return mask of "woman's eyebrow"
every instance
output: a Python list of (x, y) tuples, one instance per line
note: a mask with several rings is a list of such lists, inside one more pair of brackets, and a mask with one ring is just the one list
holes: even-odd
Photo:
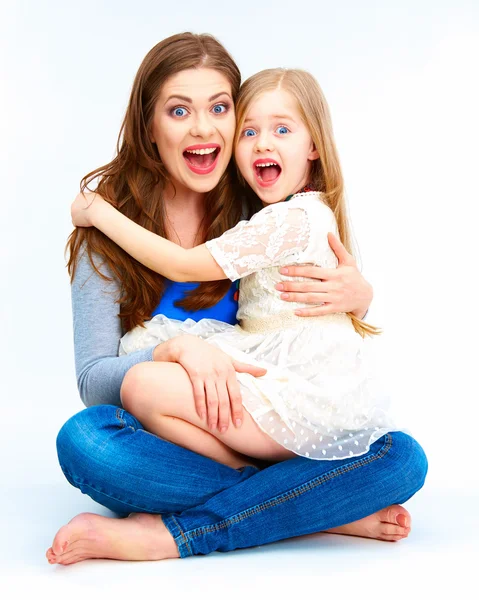
[[(169, 97), (165, 102), (165, 104), (171, 100), (174, 99), (186, 102), (191, 104), (193, 101), (190, 97), (182, 96), (183, 95), (174, 94)], [(223, 95), (227, 95), (230, 99), (231, 98), (230, 94), (226, 91), (222, 91), (208, 98), (208, 102), (211, 102), (219, 97)]]

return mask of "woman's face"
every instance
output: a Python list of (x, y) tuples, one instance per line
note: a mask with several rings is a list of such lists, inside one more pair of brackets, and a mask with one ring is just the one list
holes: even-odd
[(167, 79), (162, 88), (156, 103), (151, 131), (151, 141), (156, 145), (162, 161), (165, 166), (178, 193), (182, 191), (209, 192), (217, 185), (231, 158), (235, 126), (235, 116), (230, 82), (223, 74), (213, 69), (200, 68), (184, 70)]

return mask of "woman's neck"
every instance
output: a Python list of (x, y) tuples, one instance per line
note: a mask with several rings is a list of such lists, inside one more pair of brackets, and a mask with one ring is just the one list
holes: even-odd
[(185, 248), (191, 248), (203, 242), (202, 224), (205, 216), (205, 200), (206, 194), (184, 189), (177, 189), (176, 194), (173, 188), (172, 188), (165, 191), (164, 198), (164, 203), (166, 214), (166, 228), (168, 240), (169, 239)]

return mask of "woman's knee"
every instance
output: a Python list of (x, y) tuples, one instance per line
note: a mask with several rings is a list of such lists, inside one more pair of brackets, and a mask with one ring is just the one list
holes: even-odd
[(87, 464), (105, 442), (105, 438), (110, 436), (108, 425), (121, 424), (118, 418), (118, 411), (123, 412), (119, 407), (111, 405), (97, 405), (83, 410), (70, 418), (62, 427), (57, 435), (56, 444), (58, 457), (61, 468), (65, 473), (74, 471), (76, 465)]
[(411, 496), (423, 487), (428, 470), (428, 461), (425, 453), (422, 447), (414, 438), (407, 434), (402, 432), (396, 432), (392, 434), (393, 440), (394, 455), (397, 459), (398, 471), (398, 475), (405, 484), (407, 488), (407, 493)]

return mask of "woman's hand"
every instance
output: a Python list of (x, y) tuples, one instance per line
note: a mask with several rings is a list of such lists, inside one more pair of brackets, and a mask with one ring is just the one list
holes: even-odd
[(315, 316), (343, 312), (350, 312), (360, 319), (364, 317), (369, 307), (373, 297), (373, 289), (360, 273), (352, 256), (334, 234), (328, 232), (328, 239), (330, 246), (338, 258), (338, 267), (333, 269), (310, 266), (289, 266), (281, 269), (279, 273), (293, 276), (313, 278), (320, 281), (285, 281), (277, 285), (276, 289), (282, 291), (281, 298), (289, 302), (298, 302), (312, 304), (324, 303), (320, 306), (306, 309), (298, 309), (295, 313), (301, 316)]
[(97, 205), (105, 201), (97, 193), (85, 193), (81, 192), (76, 197), (71, 206), (71, 214), (72, 222), (75, 227), (89, 227), (93, 226), (93, 221), (94, 211), (92, 204)]
[(156, 347), (153, 356), (154, 360), (167, 360), (178, 363), (185, 369), (189, 376), (192, 384), (197, 415), (203, 420), (207, 418), (208, 426), (213, 430), (217, 427), (221, 434), (228, 429), (230, 418), (236, 427), (240, 427), (243, 420), (243, 409), (240, 391), (235, 372), (247, 372), (258, 378), (266, 373), (265, 369), (234, 360), (221, 350), (192, 335), (186, 334), (175, 338)]

